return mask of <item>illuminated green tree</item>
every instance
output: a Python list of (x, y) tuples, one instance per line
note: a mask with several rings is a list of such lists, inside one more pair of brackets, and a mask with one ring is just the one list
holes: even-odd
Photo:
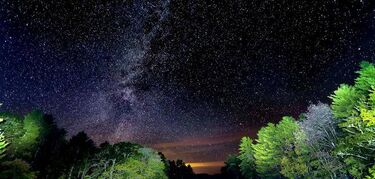
[(0, 127), (4, 133), (4, 138), (5, 136), (6, 141), (10, 143), (7, 148), (7, 158), (9, 159), (22, 158), (26, 160), (30, 160), (34, 157), (37, 150), (47, 132), (47, 127), (45, 122), (43, 118), (43, 114), (38, 111), (33, 111), (25, 116), (23, 119), (21, 117), (8, 113), (4, 113), (0, 114), (0, 117), (4, 119), (4, 122), (0, 123)]
[(309, 155), (309, 149), (306, 144), (306, 137), (304, 132), (298, 128), (293, 132), (294, 136), (294, 141), (289, 145), (293, 145), (292, 149), (288, 150), (285, 151), (283, 157), (281, 161), (281, 171), (280, 171), (282, 175), (288, 178), (300, 178), (309, 175), (309, 163), (311, 159)]
[(34, 156), (34, 155), (37, 150), (38, 146), (47, 132), (46, 129), (46, 124), (43, 118), (43, 114), (41, 112), (37, 111), (33, 111), (25, 116), (23, 121), (23, 125), (24, 133), (17, 141), (18, 145), (18, 149), (17, 152), (18, 156), (22, 156), (28, 159)]
[(159, 155), (154, 151), (148, 148), (142, 148), (140, 145), (123, 142), (117, 144), (111, 145), (106, 145), (102, 148), (94, 155), (90, 156), (85, 159), (81, 160), (81, 164), (75, 164), (67, 174), (65, 174), (65, 177), (80, 178), (128, 178), (151, 179), (166, 179), (167, 177), (165, 171), (165, 165)]
[[(5, 137), (3, 132), (0, 128), (0, 159), (4, 158), (7, 146), (8, 146), (8, 142), (5, 139)], [(4, 120), (4, 119), (0, 117), (0, 122), (1, 124)]]
[(355, 108), (358, 104), (360, 102), (361, 96), (358, 90), (355, 88), (351, 86), (344, 84), (342, 84), (334, 93), (331, 97), (332, 101), (332, 108), (334, 116), (339, 119), (342, 118), (346, 118), (350, 116), (358, 114)]
[(375, 179), (375, 165), (373, 165), (370, 169), (369, 167), (368, 176), (367, 174), (366, 179)]
[(284, 157), (288, 157), (290, 154), (290, 152), (294, 152), (295, 144), (294, 146), (295, 138), (294, 134), (298, 129), (298, 125), (292, 117), (284, 117), (277, 125), (270, 123), (265, 127), (264, 127), (258, 132), (258, 136), (257, 143), (253, 147), (254, 151), (255, 151), (254, 155), (256, 167), (256, 171), (263, 177), (279, 177), (282, 170), (282, 161)]
[(0, 123), (1, 132), (2, 130), (5, 140), (10, 144), (8, 144), (6, 152), (6, 158), (9, 159), (19, 158), (22, 156), (16, 156), (16, 154), (19, 148), (20, 142), (19, 143), (20, 137), (24, 135), (23, 123), (22, 118), (12, 114), (8, 113), (2, 113), (0, 116), (3, 120), (4, 121)]
[(7, 143), (3, 134), (3, 132), (0, 132), (0, 159), (4, 158), (6, 150), (6, 148), (8, 145), (8, 143)]
[(139, 156), (134, 156), (130, 157), (123, 161), (120, 161), (112, 166), (98, 178), (129, 178), (150, 179), (168, 179), (164, 171), (165, 167), (163, 162), (162, 162), (160, 157), (157, 153), (152, 150), (148, 148), (141, 148), (137, 151), (139, 152)]
[(253, 140), (248, 137), (243, 137), (241, 140), (240, 147), (239, 151), (240, 150), (238, 158), (241, 160), (240, 163), (240, 170), (242, 174), (245, 178), (255, 178), (256, 174), (255, 167), (255, 162), (253, 144)]
[(368, 168), (370, 168), (375, 160), (375, 152), (374, 154), (375, 146), (375, 69), (374, 65), (367, 62), (362, 62), (360, 71), (358, 71), (359, 77), (355, 80), (355, 84), (353, 86), (345, 85), (341, 85), (334, 93), (331, 97), (332, 99), (332, 108), (335, 118), (339, 121), (339, 125), (342, 131), (341, 137), (335, 150), (336, 154), (346, 163), (345, 169), (353, 176), (357, 178), (362, 178), (369, 172)]

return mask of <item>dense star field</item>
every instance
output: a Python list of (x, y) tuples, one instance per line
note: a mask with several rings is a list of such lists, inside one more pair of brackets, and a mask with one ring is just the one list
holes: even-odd
[(161, 150), (170, 160), (179, 158), (191, 164), (195, 172), (218, 173), (228, 154), (237, 152), (241, 136), (254, 136), (259, 128), (269, 122), (275, 122), (285, 115), (297, 116), (308, 108), (309, 103), (326, 102), (330, 94), (342, 83), (352, 83), (360, 61), (365, 60), (372, 62), (375, 57), (375, 2), (368, 0), (309, 0), (303, 1), (273, 0), (205, 1), (171, 0), (119, 0), (109, 1), (87, 0), (80, 1), (66, 0), (53, 1), (39, 0), (0, 0), (0, 100), (3, 104), (1, 109), (22, 114), (38, 108), (54, 116), (59, 127), (65, 128), (70, 136), (84, 130), (96, 143), (127, 141), (135, 142)]

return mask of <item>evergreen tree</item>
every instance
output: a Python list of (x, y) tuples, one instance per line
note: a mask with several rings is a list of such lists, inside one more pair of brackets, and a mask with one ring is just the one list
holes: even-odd
[(255, 162), (253, 144), (253, 140), (248, 137), (243, 137), (241, 140), (240, 147), (239, 151), (240, 150), (238, 158), (240, 159), (240, 170), (243, 176), (248, 179), (249, 178), (255, 178), (256, 174), (255, 167)]

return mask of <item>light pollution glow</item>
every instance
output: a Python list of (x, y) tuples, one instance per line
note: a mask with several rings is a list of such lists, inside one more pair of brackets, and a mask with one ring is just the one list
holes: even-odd
[[(256, 128), (248, 131), (238, 131), (237, 133), (225, 134), (219, 134), (211, 136), (205, 137), (187, 137), (176, 141), (157, 143), (151, 146), (164, 154), (168, 159), (173, 160), (181, 159), (185, 162), (192, 167), (195, 173), (202, 173), (215, 174), (220, 172), (220, 168), (224, 166), (224, 162), (227, 156), (223, 154), (238, 152), (236, 151), (225, 151), (227, 150), (225, 146), (238, 146), (242, 136), (255, 136)], [(219, 158), (219, 160), (215, 160), (215, 158)], [(203, 158), (207, 161), (202, 161)], [(211, 156), (217, 156), (212, 158)]]

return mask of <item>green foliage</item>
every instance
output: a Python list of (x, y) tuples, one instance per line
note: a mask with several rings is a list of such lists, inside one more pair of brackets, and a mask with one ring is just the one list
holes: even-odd
[(288, 178), (298, 178), (299, 176), (303, 176), (308, 173), (308, 168), (304, 159), (305, 158), (299, 157), (290, 156), (288, 157), (283, 157), (281, 161), (281, 168), (282, 166), (281, 173), (282, 175)]
[(76, 165), (71, 167), (71, 171), (64, 176), (70, 176), (74, 178), (124, 178), (159, 179), (167, 178), (165, 171), (165, 165), (159, 155), (154, 151), (148, 148), (142, 148), (140, 145), (122, 142), (117, 144), (111, 145), (106, 145), (101, 148), (97, 153), (92, 156), (88, 156), (86, 159), (82, 160), (81, 164)]
[(355, 83), (354, 87), (358, 90), (356, 91), (360, 91), (362, 95), (367, 95), (370, 89), (374, 87), (375, 87), (375, 66), (372, 64), (366, 61), (362, 61), (360, 67), (361, 65), (361, 69), (356, 73), (360, 75), (355, 79)]
[(284, 156), (281, 161), (281, 174), (286, 177), (289, 178), (298, 178), (307, 175), (309, 171), (308, 161), (312, 159), (309, 156), (309, 150), (306, 144), (306, 137), (303, 131), (299, 129), (298, 129), (294, 131), (294, 141), (291, 145), (295, 147), (291, 150), (287, 150), (284, 155)]
[(6, 119), (0, 125), (0, 127), (4, 133), (5, 140), (9, 143), (7, 150), (7, 158), (11, 159), (18, 158), (23, 158), (29, 161), (33, 157), (39, 145), (43, 138), (46, 133), (46, 125), (43, 119), (43, 114), (37, 111), (33, 111), (25, 116), (23, 119), (13, 114), (5, 113), (0, 114), (0, 117)]
[(256, 173), (255, 168), (255, 162), (253, 144), (253, 140), (248, 137), (243, 137), (241, 140), (240, 147), (239, 151), (240, 150), (238, 158), (240, 159), (240, 164), (239, 164), (242, 175), (246, 178), (255, 178)]
[[(4, 137), (6, 142), (10, 145), (7, 146), (6, 154), (6, 158), (11, 159), (17, 158), (16, 154), (20, 147), (19, 146), (21, 143), (19, 141), (22, 135), (23, 136), (25, 132), (23, 128), (23, 123), (22, 118), (12, 114), (8, 113), (0, 113), (0, 118), (4, 119), (4, 121), (0, 123), (0, 128), (3, 132)], [(22, 156), (17, 156), (20, 157)]]
[[(7, 147), (9, 143), (5, 140), (5, 137), (3, 132), (0, 127), (0, 159), (4, 158), (6, 150)], [(0, 123), (4, 122), (4, 119), (0, 117)]]
[(270, 123), (259, 131), (258, 134), (257, 144), (253, 146), (255, 152), (254, 155), (256, 165), (256, 169), (258, 173), (265, 177), (275, 177), (279, 176), (282, 169), (281, 166), (281, 162), (284, 157), (288, 155), (288, 153), (294, 150), (294, 133), (298, 129), (298, 125), (292, 117), (284, 117), (277, 125)]
[(336, 156), (333, 152), (337, 144), (338, 134), (338, 127), (337, 125), (339, 120), (335, 120), (333, 117), (332, 111), (327, 104), (318, 103), (317, 105), (309, 105), (308, 110), (304, 115), (304, 120), (300, 121), (299, 125), (301, 129), (298, 135), (297, 141), (300, 141), (298, 145), (307, 150), (304, 151), (308, 153), (309, 166), (310, 170), (308, 175), (319, 178), (337, 178), (343, 165), (338, 156)]
[(339, 125), (342, 130), (342, 134), (339, 140), (339, 142), (335, 150), (336, 154), (342, 158), (346, 165), (344, 169), (356, 178), (363, 178), (368, 173), (368, 168), (372, 166), (375, 159), (375, 155), (374, 151), (375, 147), (375, 107), (374, 103), (375, 99), (374, 89), (375, 81), (375, 69), (374, 65), (364, 61), (361, 65), (361, 70), (357, 72), (359, 76), (355, 81), (354, 86), (342, 85), (331, 97), (333, 101), (332, 104), (332, 109), (336, 118), (341, 118)]
[(4, 158), (6, 150), (6, 148), (8, 145), (8, 144), (5, 140), (5, 138), (2, 131), (1, 133), (0, 131), (0, 159)]
[(369, 169), (368, 173), (369, 173), (366, 177), (366, 179), (375, 179), (375, 165), (374, 165), (370, 168)]
[(329, 97), (332, 99), (332, 107), (333, 113), (336, 118), (346, 118), (356, 114), (355, 108), (358, 104), (361, 98), (361, 96), (357, 89), (351, 86), (343, 84), (335, 91), (334, 90), (334, 94)]
[(11, 178), (18, 179), (33, 179), (37, 178), (36, 175), (36, 173), (31, 171), (30, 165), (26, 162), (22, 160), (18, 159), (15, 159), (17, 160), (3, 162), (0, 167), (0, 179), (7, 179)]
[[(44, 115), (41, 112), (35, 111), (26, 115), (23, 119), (17, 116), (7, 113), (0, 114), (0, 153), (0, 157), (5, 152), (7, 153), (6, 157), (0, 167), (0, 178), (83, 178), (151, 178), (160, 179), (167, 178), (166, 173), (165, 157), (163, 162), (159, 155), (151, 149), (143, 148), (140, 145), (122, 142), (114, 145), (106, 144), (102, 144), (100, 150), (96, 148), (93, 142), (83, 131), (74, 136), (68, 141), (65, 140), (65, 131), (59, 128), (54, 124), (52, 116)], [(32, 167), (28, 163), (32, 163)], [(22, 157), (22, 160), (17, 159)]]
[(17, 152), (21, 155), (22, 155), (27, 158), (31, 158), (35, 153), (39, 144), (43, 138), (43, 137), (46, 133), (46, 125), (43, 119), (43, 115), (41, 112), (37, 111), (33, 111), (25, 116), (23, 122), (23, 128), (25, 132), (17, 142), (19, 147)]
[(164, 171), (164, 164), (161, 160), (157, 153), (152, 150), (148, 148), (140, 148), (138, 150), (139, 156), (133, 156), (114, 164), (110, 169), (101, 174), (99, 178), (129, 178), (150, 179), (166, 179), (167, 177)]

